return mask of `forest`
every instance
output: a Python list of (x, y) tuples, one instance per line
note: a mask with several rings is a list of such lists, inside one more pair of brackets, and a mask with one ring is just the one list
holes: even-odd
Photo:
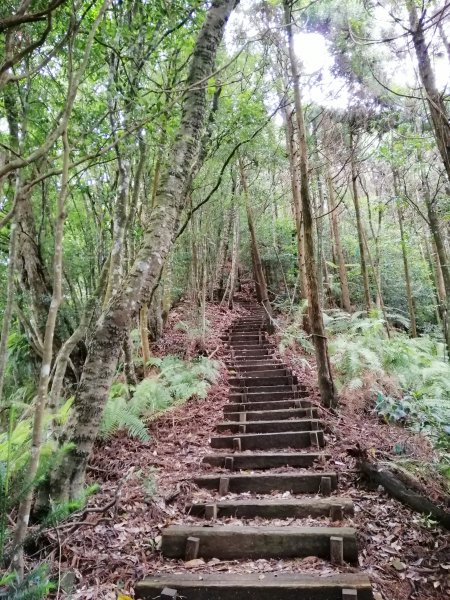
[[(148, 503), (132, 526), (147, 520), (146, 540), (166, 518), (158, 501), (169, 482), (176, 496), (185, 494), (183, 469), (165, 472), (158, 462), (164, 436), (205, 446), (221, 405), (209, 404), (226, 392), (224, 334), (254, 301), (261, 311), (277, 353), (310, 389), (319, 412), (347, 432), (338, 465), (386, 461), (438, 511), (418, 507), (417, 527), (439, 540), (444, 522), (450, 523), (450, 1), (435, 0), (3, 0), (0, 9), (0, 574), (0, 598), (129, 598), (135, 581), (149, 573), (116, 565), (117, 573), (79, 567), (75, 557), (84, 543), (95, 553), (94, 531), (113, 526), (130, 488)], [(448, 555), (444, 552), (433, 568), (410, 577), (413, 595), (380, 585), (374, 599), (445, 598), (450, 591)], [(152, 551), (147, 540), (134, 549), (136, 563)]]

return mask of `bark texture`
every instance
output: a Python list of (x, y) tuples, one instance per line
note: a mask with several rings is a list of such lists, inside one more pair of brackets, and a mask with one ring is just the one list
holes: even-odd
[(291, 7), (288, 0), (284, 0), (284, 7), (285, 21), (288, 38), (288, 45), (293, 83), (294, 93), (294, 100), (299, 139), (300, 156), (299, 160), (301, 180), (300, 185), (303, 219), (305, 251), (305, 261), (308, 291), (309, 311), (312, 334), (315, 350), (318, 374), (318, 380), (322, 403), (328, 407), (333, 407), (336, 403), (335, 392), (329, 360), (327, 343), (321, 310), (314, 253), (313, 224), (312, 204), (308, 176), (308, 164), (306, 135), (300, 91), (298, 69), (294, 49), (291, 15)]
[(429, 45), (425, 38), (424, 22), (426, 14), (424, 10), (419, 18), (416, 3), (412, 0), (407, 0), (407, 6), (409, 14), (410, 30), (417, 59), (419, 74), (422, 85), (425, 92), (438, 149), (441, 155), (449, 181), (450, 181), (450, 124), (444, 97), (437, 89), (435, 75), (431, 63), (429, 52)]
[(119, 290), (111, 298), (96, 324), (91, 340), (78, 391), (75, 398), (73, 411), (66, 430), (61, 438), (61, 443), (72, 442), (73, 448), (52, 476), (51, 493), (54, 498), (60, 500), (77, 497), (84, 486), (86, 466), (94, 444), (120, 352), (132, 318), (136, 313), (142, 300), (150, 298), (158, 283), (161, 271), (168, 254), (173, 245), (192, 172), (195, 167), (199, 154), (206, 113), (206, 89), (207, 81), (214, 68), (216, 52), (222, 39), (226, 23), (235, 5), (237, 0), (213, 0), (199, 34), (191, 62), (186, 91), (183, 96), (181, 121), (171, 153), (171, 163), (163, 167), (151, 219), (145, 232), (143, 242), (129, 273), (123, 280)]
[(249, 231), (250, 232), (252, 256), (257, 293), (259, 289), (260, 298), (259, 300), (265, 309), (269, 317), (272, 317), (272, 309), (269, 301), (267, 283), (262, 264), (261, 257), (255, 231), (253, 215), (249, 201), (249, 191), (244, 167), (241, 158), (239, 164), (240, 170), (241, 184), (245, 198), (247, 219)]
[(349, 288), (346, 265), (341, 240), (340, 233), (339, 220), (338, 216), (334, 189), (332, 180), (328, 168), (326, 175), (329, 208), (330, 212), (331, 225), (338, 268), (341, 291), (341, 301), (342, 307), (346, 312), (351, 312), (351, 308)]
[(364, 241), (365, 237), (361, 214), (357, 182), (358, 175), (356, 169), (354, 140), (352, 131), (350, 129), (350, 141), (351, 163), (351, 176), (352, 192), (356, 218), (361, 269), (361, 275), (363, 282), (365, 308), (368, 312), (371, 308), (371, 299), (370, 288), (367, 265), (366, 251)]

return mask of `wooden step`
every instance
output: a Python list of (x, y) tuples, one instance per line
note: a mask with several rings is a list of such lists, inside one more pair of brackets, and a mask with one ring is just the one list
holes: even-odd
[(230, 336), (245, 334), (257, 334), (261, 333), (262, 335), (266, 334), (264, 325), (260, 323), (256, 323), (251, 325), (241, 325), (231, 328), (227, 331), (225, 335)]
[(234, 338), (238, 339), (243, 338), (254, 339), (258, 339), (264, 335), (266, 334), (259, 332), (255, 332), (255, 329), (250, 329), (252, 330), (244, 331), (229, 330), (223, 337), (228, 339), (232, 339)]
[(199, 503), (190, 505), (187, 510), (190, 515), (201, 518), (208, 518), (209, 507), (215, 506), (216, 518), (240, 518), (253, 519), (257, 517), (268, 519), (291, 519), (311, 517), (317, 518), (322, 517), (329, 517), (340, 512), (345, 517), (354, 515), (354, 506), (351, 498), (329, 497), (328, 498), (272, 499), (249, 499), (243, 500), (221, 501), (214, 504)]
[(228, 395), (231, 402), (256, 402), (261, 401), (261, 402), (291, 399), (296, 399), (310, 395), (306, 390), (287, 390), (283, 391), (259, 391), (255, 392), (251, 391), (247, 392), (233, 392)]
[(282, 558), (293, 558), (311, 556), (317, 556), (324, 559), (330, 559), (330, 538), (343, 538), (343, 553), (344, 561), (353, 563), (357, 561), (357, 550), (356, 533), (353, 528), (341, 527), (277, 527), (267, 526), (261, 527), (225, 525), (208, 527), (194, 526), (172, 525), (162, 530), (162, 554), (169, 558), (185, 558), (187, 538), (197, 538), (200, 542), (197, 556), (206, 559), (216, 558), (229, 560), (237, 559)]
[(325, 461), (329, 459), (330, 455), (320, 452), (284, 453), (270, 453), (250, 454), (236, 453), (226, 454), (214, 454), (203, 456), (202, 463), (221, 468), (227, 468), (233, 470), (245, 470), (254, 469), (259, 470), (285, 467), (306, 468), (310, 467), (317, 461)]
[[(226, 420), (243, 422), (250, 421), (282, 420), (300, 418), (310, 418), (314, 419), (318, 418), (318, 408), (298, 408), (296, 409), (267, 410), (230, 412), (224, 413)], [(245, 413), (245, 419), (243, 416)]]
[[(254, 473), (248, 474), (244, 473), (234, 474), (234, 473), (207, 475), (196, 477), (192, 481), (199, 487), (211, 490), (218, 491), (221, 484), (221, 480), (227, 479), (228, 483), (224, 484), (222, 480), (222, 486), (227, 485), (230, 493), (238, 493), (249, 492), (257, 494), (269, 494), (274, 491), (280, 492), (284, 492), (288, 491), (294, 494), (315, 494), (320, 492), (325, 486), (331, 483), (331, 490), (335, 490), (337, 486), (337, 474), (334, 472), (327, 472), (305, 472), (298, 473), (294, 472), (269, 474)], [(324, 482), (324, 478), (329, 478), (330, 482)]]
[(236, 362), (227, 362), (227, 366), (229, 371), (235, 371), (239, 373), (245, 373), (249, 371), (255, 371), (271, 369), (287, 369), (286, 365), (276, 359), (270, 361), (264, 360), (254, 362), (250, 361)]
[(228, 349), (234, 356), (239, 357), (246, 356), (249, 354), (257, 354), (261, 351), (265, 351), (269, 354), (273, 354), (275, 350), (271, 346), (265, 343), (250, 344), (247, 342), (244, 344), (227, 344)]
[(278, 393), (288, 393), (292, 392), (304, 391), (301, 387), (294, 384), (284, 384), (280, 385), (267, 385), (239, 386), (234, 385), (230, 386), (230, 395), (238, 393), (242, 394), (247, 393), (247, 394)]
[(274, 352), (271, 348), (259, 348), (254, 349), (231, 349), (230, 351), (232, 356), (234, 360), (238, 360), (248, 358), (254, 359), (257, 358), (265, 357), (266, 360), (272, 356)]
[[(221, 573), (202, 573), (200, 578), (199, 573), (168, 574), (152, 576), (136, 584), (135, 588), (136, 598), (140, 600), (152, 600), (159, 597), (163, 588), (170, 588), (175, 590), (179, 593), (174, 599), (182, 598), (189, 600), (345, 600), (374, 600), (369, 579), (366, 575), (358, 573), (345, 573), (329, 576), (314, 576), (297, 573), (265, 573), (263, 578), (260, 573), (248, 574)], [(344, 595), (343, 590), (355, 590), (357, 595)]]
[(256, 373), (264, 372), (269, 370), (278, 372), (279, 371), (287, 371), (287, 367), (282, 363), (271, 362), (266, 364), (257, 364), (248, 366), (244, 365), (229, 365), (228, 368), (229, 371), (237, 373), (242, 373), (243, 375), (247, 375), (247, 373)]
[(218, 432), (243, 433), (270, 433), (279, 432), (302, 431), (318, 431), (322, 426), (322, 422), (317, 419), (306, 418), (306, 419), (295, 419), (276, 420), (241, 422), (228, 422), (218, 423), (214, 429)]
[(277, 368), (276, 364), (269, 369), (241, 371), (238, 372), (232, 369), (229, 369), (229, 376), (234, 378), (243, 380), (248, 379), (252, 380), (256, 378), (265, 378), (280, 377), (287, 376), (294, 377), (289, 369), (282, 367)]
[[(247, 450), (263, 450), (281, 448), (304, 448), (317, 445), (322, 448), (325, 444), (323, 431), (302, 431), (298, 432), (267, 433), (253, 434), (237, 434), (229, 436), (219, 436), (211, 438), (211, 447), (216, 449), (225, 448), (234, 448), (240, 451)], [(236, 448), (239, 444), (234, 440), (240, 440), (240, 448)]]
[(247, 411), (253, 411), (276, 410), (298, 408), (307, 408), (312, 407), (312, 401), (302, 398), (281, 399), (283, 400), (247, 402), (233, 402), (224, 406), (224, 413)]
[(274, 386), (287, 387), (297, 384), (297, 376), (287, 375), (264, 376), (260, 376), (250, 377), (232, 376), (228, 378), (228, 383), (231, 387), (242, 388), (249, 387), (247, 388), (260, 387), (270, 387)]

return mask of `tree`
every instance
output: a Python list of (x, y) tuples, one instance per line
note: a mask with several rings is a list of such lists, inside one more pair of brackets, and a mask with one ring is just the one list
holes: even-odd
[(216, 53), (228, 18), (235, 5), (235, 0), (215, 0), (209, 9), (195, 47), (183, 97), (182, 117), (172, 150), (173, 164), (164, 166), (152, 213), (152, 218), (144, 235), (143, 242), (135, 261), (118, 292), (111, 299), (98, 320), (91, 341), (73, 411), (67, 429), (61, 439), (61, 443), (71, 442), (74, 446), (52, 477), (51, 493), (54, 498), (62, 499), (77, 497), (83, 488), (87, 463), (95, 441), (103, 409), (112, 380), (122, 343), (129, 328), (131, 319), (144, 299), (152, 296), (159, 279), (164, 262), (174, 242), (181, 211), (184, 206), (191, 179), (191, 175), (199, 153), (207, 110), (206, 97), (206, 85), (214, 67)]
[(308, 288), (309, 311), (312, 334), (316, 355), (319, 385), (322, 403), (328, 407), (333, 407), (336, 403), (335, 392), (329, 363), (327, 343), (321, 310), (314, 255), (313, 224), (307, 157), (306, 133), (303, 119), (303, 115), (296, 58), (294, 53), (291, 10), (291, 6), (288, 0), (284, 1), (284, 10), (293, 87), (295, 108), (299, 140), (299, 147), (300, 155), (299, 159), (301, 180), (300, 185), (300, 192), (302, 203), (303, 226), (305, 245), (305, 266)]

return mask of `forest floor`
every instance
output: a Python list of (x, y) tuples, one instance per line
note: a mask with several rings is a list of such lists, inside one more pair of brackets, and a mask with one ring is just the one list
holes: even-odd
[[(182, 572), (188, 568), (199, 575), (208, 572), (267, 572), (300, 571), (325, 575), (335, 571), (328, 562), (312, 557), (294, 560), (221, 561), (214, 559), (206, 563), (199, 559), (187, 565), (181, 561), (162, 559), (158, 550), (161, 529), (169, 524), (187, 523), (192, 519), (183, 512), (187, 503), (208, 496), (209, 492), (198, 490), (191, 482), (193, 476), (206, 471), (200, 464), (202, 456), (210, 451), (209, 440), (216, 423), (222, 420), (222, 409), (227, 400), (226, 372), (223, 367), (220, 376), (205, 400), (193, 399), (163, 415), (149, 425), (151, 442), (142, 443), (122, 435), (97, 445), (89, 470), (90, 483), (99, 483), (100, 491), (89, 500), (88, 511), (61, 530), (48, 530), (47, 535), (53, 561), (52, 566), (59, 582), (54, 598), (114, 600), (119, 592), (132, 596), (134, 583), (150, 573)], [(398, 426), (384, 424), (369, 411), (365, 399), (354, 396), (342, 404), (338, 415), (326, 414), (326, 450), (332, 457), (323, 468), (331, 467), (340, 473), (339, 493), (354, 499), (355, 516), (345, 522), (357, 528), (360, 548), (359, 569), (367, 573), (373, 583), (376, 600), (439, 599), (450, 598), (450, 540), (447, 532), (386, 495), (382, 489), (371, 490), (361, 481), (354, 458), (346, 451), (359, 445), (373, 455), (389, 457), (398, 443), (403, 445), (410, 457), (426, 463), (433, 459), (432, 449), (424, 438)], [(180, 348), (187, 357), (196, 352), (196, 341), (186, 333), (175, 328), (176, 322), (188, 320), (190, 307), (186, 302), (171, 312), (164, 337), (154, 350), (155, 354), (180, 354)], [(220, 360), (224, 351), (219, 337), (238, 314), (213, 304), (207, 310), (209, 333), (205, 343), (207, 352)], [(313, 400), (319, 405), (313, 361), (290, 349), (283, 357), (309, 389)], [(308, 518), (288, 522), (294, 525), (309, 525)], [(436, 488), (435, 482), (429, 481), (430, 492)], [(237, 523), (237, 519), (228, 519), (228, 523)]]

